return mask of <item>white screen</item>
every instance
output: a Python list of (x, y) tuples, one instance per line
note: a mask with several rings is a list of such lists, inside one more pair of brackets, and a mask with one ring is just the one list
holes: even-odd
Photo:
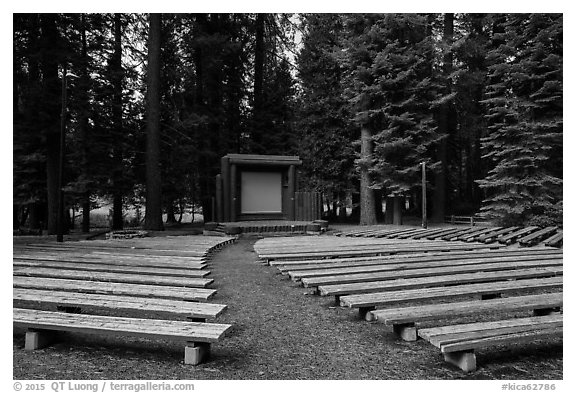
[(241, 213), (245, 214), (260, 213), (282, 213), (282, 180), (281, 173), (277, 172), (241, 172)]

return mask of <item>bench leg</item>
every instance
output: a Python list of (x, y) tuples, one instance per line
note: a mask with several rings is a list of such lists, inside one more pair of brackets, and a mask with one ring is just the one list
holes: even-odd
[(461, 369), (466, 372), (471, 372), (476, 370), (476, 357), (474, 352), (471, 350), (469, 351), (460, 351), (454, 352), (444, 353), (444, 360), (449, 363), (455, 365)]
[(335, 295), (334, 297), (335, 301), (335, 305), (338, 306), (340, 306), (340, 297), (342, 296), (338, 295)]
[(210, 350), (210, 343), (206, 343), (188, 342), (185, 348), (185, 353), (184, 364), (197, 365), (204, 361), (207, 356), (209, 356)]
[(34, 350), (43, 348), (50, 345), (57, 340), (57, 332), (46, 330), (30, 330), (26, 332), (25, 339), (25, 350)]
[(414, 323), (408, 323), (406, 324), (394, 324), (393, 327), (393, 331), (400, 336), (403, 340), (408, 341), (414, 341), (418, 340), (417, 329)]
[(196, 317), (187, 317), (187, 321), (188, 320), (192, 322), (198, 322), (205, 323), (207, 319), (206, 318)]
[(361, 319), (365, 319), (368, 312), (376, 309), (375, 308), (374, 306), (370, 306), (368, 307), (360, 307), (359, 310), (359, 318)]
[(533, 311), (534, 316), (544, 316), (549, 315), (553, 313), (558, 312), (560, 311), (560, 307), (554, 307), (550, 308), (536, 309)]
[(58, 305), (57, 307), (57, 311), (69, 313), (80, 314), (82, 313), (81, 308), (82, 307), (72, 306), (64, 306)]

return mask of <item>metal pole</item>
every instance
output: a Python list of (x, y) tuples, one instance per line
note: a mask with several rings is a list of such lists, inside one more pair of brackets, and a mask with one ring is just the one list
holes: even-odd
[(427, 227), (427, 210), (426, 189), (426, 177), (425, 162), (421, 162), (422, 168), (422, 226), (425, 230)]
[(57, 224), (57, 242), (63, 242), (64, 228), (64, 202), (63, 179), (64, 174), (65, 142), (66, 103), (67, 99), (66, 92), (67, 94), (67, 66), (65, 62), (63, 66), (62, 83), (62, 104), (61, 113), (60, 136), (60, 146), (59, 169), (58, 187), (59, 193), (58, 200), (59, 198)]

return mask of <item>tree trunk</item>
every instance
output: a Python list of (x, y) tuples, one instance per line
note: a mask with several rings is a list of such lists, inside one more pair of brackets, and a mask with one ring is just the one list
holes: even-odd
[(394, 220), (393, 208), (394, 202), (394, 198), (387, 195), (386, 200), (386, 207), (384, 220), (385, 224), (393, 224)]
[(152, 230), (163, 230), (162, 215), (161, 170), (160, 169), (160, 77), (161, 27), (161, 14), (150, 14), (150, 27), (148, 43), (148, 88), (147, 97), (148, 101), (147, 116), (146, 173), (146, 206), (145, 229)]
[(56, 234), (57, 228), (59, 201), (59, 191), (58, 187), (59, 181), (60, 137), (59, 116), (60, 111), (59, 104), (61, 103), (60, 88), (58, 73), (58, 58), (48, 48), (52, 47), (58, 43), (58, 34), (56, 23), (55, 14), (42, 14), (41, 19), (42, 43), (42, 70), (43, 80), (42, 93), (43, 97), (41, 105), (44, 119), (43, 125), (46, 138), (46, 156), (47, 194), (48, 217), (47, 228), (49, 234)]
[[(439, 171), (435, 173), (434, 177), (435, 181), (435, 186), (433, 194), (433, 211), (431, 217), (431, 221), (438, 222), (443, 222), (445, 214), (447, 181), (446, 180), (448, 167), (447, 162), (447, 147), (448, 141), (445, 137), (439, 144), (436, 159), (441, 163)], [(448, 102), (441, 106), (438, 118), (438, 133), (442, 135), (450, 135), (450, 120), (452, 103)], [(451, 47), (454, 28), (454, 14), (447, 12), (444, 16), (444, 25), (443, 40), (446, 46)], [(444, 57), (444, 75), (447, 82), (447, 87), (446, 95), (452, 91), (448, 77), (452, 71), (452, 65), (453, 57), (450, 47)]]
[(175, 215), (174, 202), (171, 198), (167, 203), (166, 206), (166, 210), (167, 216), (166, 223), (175, 224), (177, 221)]
[[(122, 106), (122, 92), (123, 72), (121, 60), (122, 58), (122, 41), (121, 14), (114, 14), (114, 54), (111, 61), (112, 71), (113, 96), (112, 119), (113, 117), (114, 134), (121, 140), (123, 132), (122, 115), (123, 115)], [(123, 214), (123, 188), (124, 186), (122, 176), (123, 150), (122, 143), (115, 143), (113, 149), (113, 156), (114, 166), (112, 174), (113, 190), (113, 216), (112, 229), (118, 230), (122, 229), (124, 225)]]
[(369, 163), (372, 157), (373, 148), (371, 131), (368, 127), (364, 126), (361, 129), (361, 159), (363, 162), (360, 168), (360, 225), (373, 225), (377, 223), (375, 207), (375, 198), (374, 191), (371, 187), (371, 180), (369, 172)]
[(13, 230), (17, 230), (19, 229), (21, 224), (19, 214), (20, 216), (20, 206), (16, 204), (13, 204)]
[(261, 122), (263, 98), (263, 87), (264, 75), (265, 53), (264, 38), (265, 30), (264, 25), (266, 14), (259, 13), (256, 17), (255, 26), (255, 35), (256, 37), (254, 59), (254, 75), (253, 110), (253, 117), (254, 121), (253, 128), (253, 141), (256, 152), (265, 153), (261, 151), (262, 135), (263, 131)]
[(82, 157), (81, 168), (86, 182), (85, 187), (86, 189), (82, 197), (82, 233), (88, 233), (90, 229), (90, 194), (88, 181), (89, 177), (89, 162), (88, 155), (90, 143), (88, 129), (88, 113), (89, 103), (88, 92), (90, 88), (89, 84), (87, 47), (86, 36), (86, 17), (83, 13), (81, 16), (81, 32), (82, 50), (80, 74), (80, 87), (79, 98), (81, 107), (79, 123), (79, 129), (82, 146)]
[(404, 201), (404, 197), (400, 196), (395, 196), (393, 199), (393, 224), (396, 225), (402, 225), (403, 222), (402, 217), (402, 206)]

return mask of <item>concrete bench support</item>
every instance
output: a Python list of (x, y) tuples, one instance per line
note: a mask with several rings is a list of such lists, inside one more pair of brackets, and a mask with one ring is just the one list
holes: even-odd
[(197, 365), (205, 361), (209, 357), (210, 351), (210, 343), (187, 342), (187, 345), (185, 346), (184, 363), (192, 365)]
[(58, 332), (54, 331), (46, 330), (28, 330), (25, 335), (25, 350), (31, 351), (43, 348), (48, 346), (52, 344), (58, 340)]
[(403, 340), (408, 341), (416, 341), (418, 338), (417, 329), (414, 323), (408, 323), (404, 324), (393, 324), (393, 331), (400, 336)]
[(444, 353), (444, 360), (449, 363), (454, 365), (466, 372), (471, 372), (476, 370), (476, 358), (475, 354), (473, 350), (463, 351)]
[(367, 313), (376, 309), (375, 306), (369, 306), (365, 307), (359, 307), (359, 318), (362, 319), (366, 319)]

